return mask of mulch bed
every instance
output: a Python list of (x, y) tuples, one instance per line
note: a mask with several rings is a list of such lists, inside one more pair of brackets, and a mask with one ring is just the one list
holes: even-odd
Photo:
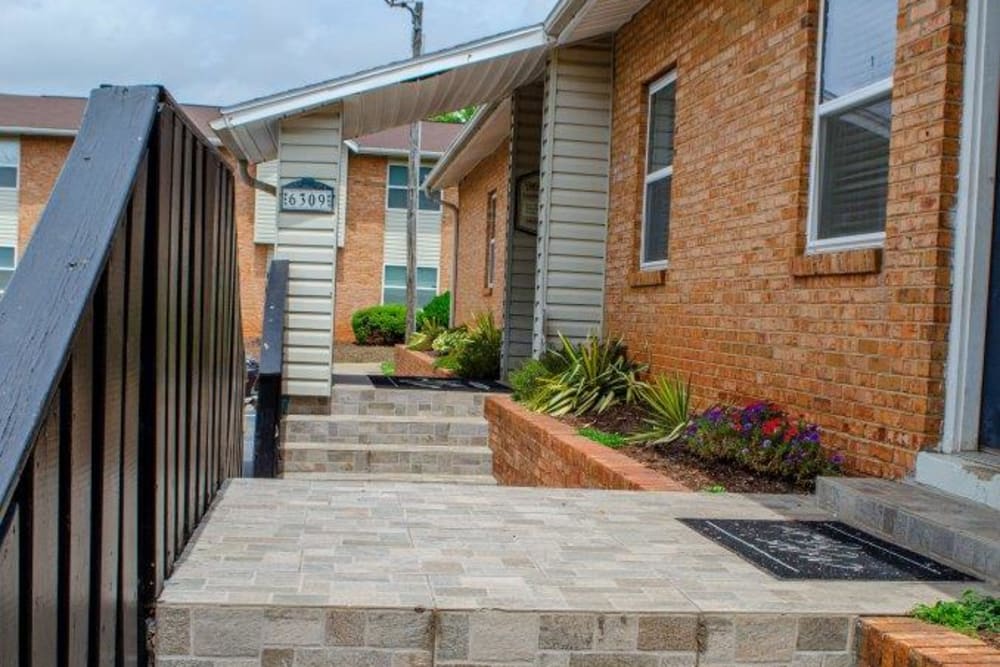
[[(642, 444), (629, 444), (615, 450), (667, 476), (695, 491), (705, 490), (711, 487), (722, 487), (729, 493), (760, 493), (807, 494), (812, 491), (812, 485), (797, 485), (790, 481), (765, 477), (753, 472), (726, 463), (708, 462), (690, 453), (677, 443), (661, 446)], [(644, 413), (634, 406), (614, 406), (600, 415), (588, 415), (584, 417), (565, 416), (559, 419), (577, 428), (590, 427), (610, 433), (628, 434), (640, 431), (644, 424)]]
[(334, 355), (335, 362), (340, 363), (374, 363), (391, 362), (394, 358), (394, 346), (363, 346), (352, 344), (337, 343), (335, 346)]

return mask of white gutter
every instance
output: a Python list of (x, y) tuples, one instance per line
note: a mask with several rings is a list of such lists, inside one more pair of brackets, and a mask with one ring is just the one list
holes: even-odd
[(43, 128), (15, 126), (0, 126), (0, 134), (15, 134), (25, 136), (42, 136), (65, 137), (75, 137), (78, 133), (78, 129), (58, 128)]
[[(408, 157), (410, 152), (406, 149), (397, 149), (381, 147), (364, 147), (358, 144), (355, 139), (345, 140), (344, 144), (354, 153), (362, 155), (366, 155), (390, 157)], [(423, 150), (421, 152), (422, 157), (436, 160), (443, 156), (444, 152)]]
[(286, 92), (222, 109), (220, 118), (209, 124), (216, 131), (257, 122), (274, 120), (301, 113), (353, 95), (409, 81), (413, 81), (464, 66), (493, 59), (520, 51), (549, 46), (550, 40), (544, 28), (540, 25), (481, 40), (472, 44), (431, 54), (305, 88)]

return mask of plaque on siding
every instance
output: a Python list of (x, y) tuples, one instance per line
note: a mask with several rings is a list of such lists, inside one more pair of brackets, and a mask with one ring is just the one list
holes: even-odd
[(975, 581), (975, 578), (935, 561), (837, 521), (738, 520), (714, 519), (678, 519), (683, 523), (746, 560), (780, 579), (801, 580), (908, 581)]
[(515, 229), (537, 235), (539, 208), (540, 177), (538, 171), (518, 177), (516, 184), (516, 206)]
[(334, 213), (334, 189), (330, 186), (312, 178), (301, 178), (285, 185), (281, 189), (281, 212)]

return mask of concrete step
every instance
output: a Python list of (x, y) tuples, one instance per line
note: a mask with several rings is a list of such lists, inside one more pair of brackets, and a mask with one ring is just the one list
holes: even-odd
[(482, 417), (402, 416), (311, 415), (289, 415), (282, 422), (282, 442), (383, 444), (406, 445), (487, 446), (488, 425)]
[(917, 552), (931, 557), (995, 583), (1000, 582), (1000, 515), (992, 508), (913, 483), (904, 483), (878, 479), (824, 477), (817, 480), (816, 497), (819, 506), (833, 513), (841, 520)]
[(490, 475), (464, 475), (458, 474), (444, 475), (393, 473), (375, 473), (353, 472), (331, 473), (289, 472), (283, 474), (282, 478), (288, 480), (313, 481), (350, 482), (418, 483), (492, 486), (496, 486), (496, 480)]
[(420, 416), (441, 416), (446, 417), (483, 416), (483, 400), (487, 394), (461, 391), (382, 389), (351, 385), (335, 386), (332, 392), (329, 412), (333, 415)]
[(284, 444), (282, 454), (282, 468), (285, 473), (296, 472), (331, 473), (351, 472), (360, 473), (380, 473), (470, 475), (492, 475), (492, 451), (486, 446), (456, 446), (333, 443), (292, 443)]

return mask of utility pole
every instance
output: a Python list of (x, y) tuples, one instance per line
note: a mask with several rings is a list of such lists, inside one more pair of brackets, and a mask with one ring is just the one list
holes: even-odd
[[(421, 126), (419, 119), (412, 122), (410, 126), (409, 167), (406, 236), (407, 263), (406, 268), (406, 340), (409, 341), (415, 330), (417, 305), (417, 218), (419, 207)], [(422, 28), (423, 8), (423, 0), (385, 0), (386, 4), (394, 8), (403, 8), (409, 11), (412, 21), (412, 56), (416, 58), (423, 54), (423, 32)]]

